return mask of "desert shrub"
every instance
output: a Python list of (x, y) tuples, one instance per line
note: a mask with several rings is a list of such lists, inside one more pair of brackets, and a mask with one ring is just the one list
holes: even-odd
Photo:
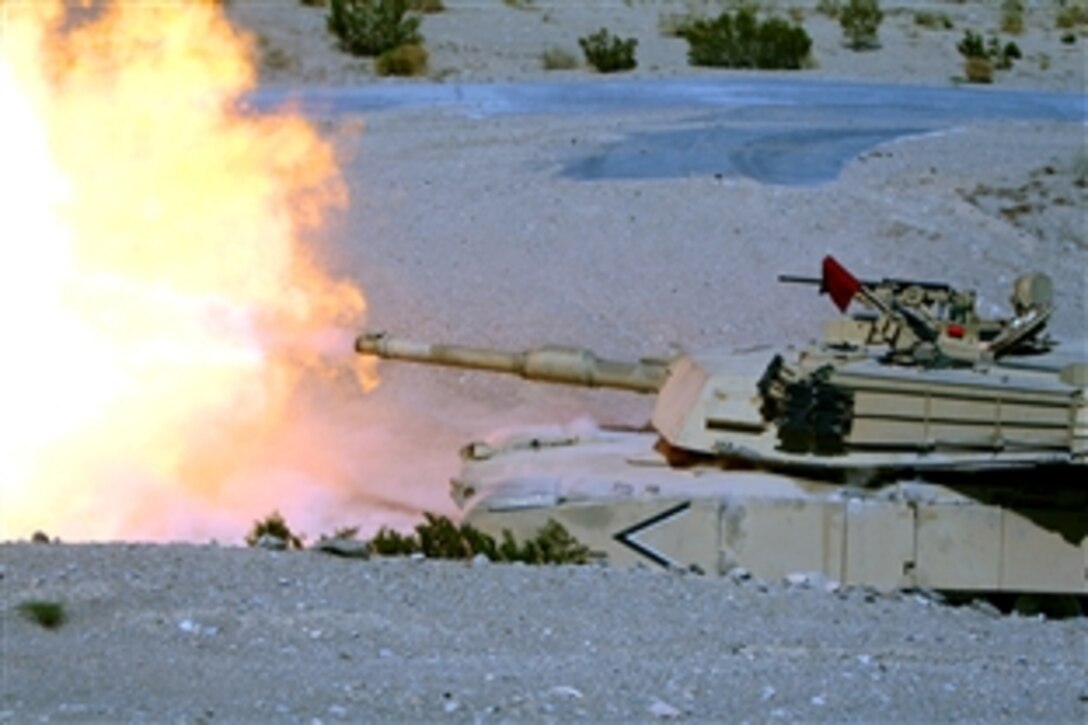
[(518, 561), (533, 564), (582, 564), (589, 560), (589, 549), (579, 542), (558, 522), (551, 520), (533, 537), (519, 544), (508, 530), (504, 530), (500, 541), (468, 524), (456, 525), (449, 518), (426, 512), (424, 522), (416, 526), (414, 534), (401, 534), (383, 527), (369, 543), (373, 554), (392, 556), (422, 554), (430, 558), (455, 559), (467, 560), (481, 554), (493, 561), (502, 562)]
[(338, 39), (343, 50), (354, 55), (367, 56), (376, 56), (403, 45), (419, 44), (423, 41), (419, 31), (420, 19), (418, 15), (410, 13), (408, 0), (329, 0), (329, 13), (327, 17), (327, 27)]
[(983, 36), (980, 34), (969, 29), (965, 31), (964, 36), (957, 45), (957, 49), (960, 54), (966, 58), (986, 58), (987, 54)]
[(68, 618), (63, 603), (47, 600), (27, 600), (17, 605), (17, 610), (22, 616), (46, 629), (56, 629), (63, 625)]
[(840, 0), (818, 0), (816, 7), (817, 12), (833, 19), (838, 17), (842, 9)]
[(979, 83), (990, 83), (993, 79), (993, 70), (1007, 70), (1013, 67), (1014, 61), (1022, 57), (1021, 50), (1015, 42), (1010, 41), (1002, 44), (998, 37), (992, 35), (987, 42), (981, 34), (967, 29), (964, 36), (957, 45), (957, 49), (965, 59), (965, 72), (969, 81)]
[(1088, 24), (1088, 3), (1084, 0), (1074, 0), (1065, 5), (1060, 7), (1057, 13), (1055, 21), (1057, 28), (1067, 30), (1073, 29), (1079, 25), (1084, 25)]
[(400, 76), (407, 77), (423, 75), (427, 70), (428, 54), (423, 45), (415, 44), (407, 44), (386, 51), (379, 55), (375, 64), (375, 70), (379, 76)]
[(987, 54), (991, 61), (998, 70), (1007, 70), (1012, 68), (1014, 61), (1022, 58), (1022, 54), (1020, 49), (1016, 43), (1011, 41), (1002, 45), (996, 36), (991, 36), (987, 49)]
[(840, 13), (840, 24), (849, 47), (858, 50), (870, 49), (879, 47), (878, 30), (883, 18), (883, 13), (880, 8), (878, 0), (850, 0)]
[(802, 23), (805, 17), (805, 13), (804, 9), (798, 6), (792, 6), (788, 9), (787, 14), (791, 20), (796, 24)]
[(1076, 43), (1077, 36), (1074, 32), (1068, 31), (1061, 35), (1060, 39), (1063, 44), (1071, 45)]
[(300, 4), (304, 6), (313, 7), (323, 7), (327, 4), (327, 0), (299, 0)]
[(694, 21), (684, 35), (689, 44), (688, 60), (691, 65), (712, 67), (774, 69), (799, 69), (807, 59), (811, 48), (811, 39), (804, 29), (779, 18), (773, 18), (760, 22), (751, 11), (743, 9), (734, 14), (723, 12), (717, 19), (703, 19)]
[(542, 51), (541, 58), (542, 67), (546, 70), (570, 70), (578, 67), (578, 59), (574, 54), (562, 48), (554, 47)]
[(914, 12), (914, 24), (929, 29), (938, 29), (949, 30), (954, 27), (953, 23), (948, 14), (942, 12), (926, 11), (923, 10)]
[(252, 528), (245, 538), (245, 542), (250, 546), (256, 546), (263, 536), (273, 537), (283, 541), (288, 548), (297, 549), (303, 548), (302, 537), (292, 532), (282, 516), (278, 511), (274, 511), (262, 520), (255, 521)]
[(633, 37), (624, 39), (613, 35), (605, 28), (601, 28), (598, 32), (579, 38), (579, 44), (583, 51), (587, 63), (600, 72), (605, 73), (629, 70), (635, 68), (637, 64), (635, 53), (638, 41)]
[(1012, 34), (1021, 34), (1024, 30), (1024, 15), (1025, 11), (1023, 0), (1003, 0), (1001, 8), (1001, 29), (1005, 32)]

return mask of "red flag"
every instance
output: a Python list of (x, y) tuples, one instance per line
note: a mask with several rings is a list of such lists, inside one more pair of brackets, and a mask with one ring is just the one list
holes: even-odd
[(844, 313), (854, 297), (861, 289), (862, 285), (850, 272), (835, 260), (832, 256), (828, 255), (823, 259), (822, 268), (822, 289), (828, 293), (839, 310)]

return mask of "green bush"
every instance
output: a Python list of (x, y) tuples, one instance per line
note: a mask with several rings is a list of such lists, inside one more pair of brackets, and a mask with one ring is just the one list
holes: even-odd
[(545, 50), (541, 55), (541, 59), (542, 67), (546, 70), (568, 70), (578, 68), (578, 59), (574, 54), (562, 48), (555, 47)]
[(262, 536), (270, 536), (282, 540), (287, 548), (298, 549), (303, 548), (302, 537), (292, 532), (282, 516), (278, 511), (274, 511), (262, 520), (255, 521), (252, 530), (245, 536), (245, 542), (251, 547), (257, 545)]
[(1013, 67), (1014, 61), (1022, 57), (1021, 50), (1015, 42), (1008, 42), (1003, 45), (997, 36), (991, 36), (986, 42), (981, 34), (967, 29), (964, 36), (957, 45), (957, 49), (965, 59), (965, 71), (968, 81), (976, 83), (992, 83), (994, 69), (1007, 70)]
[(683, 34), (689, 45), (688, 57), (690, 65), (712, 67), (770, 69), (798, 69), (803, 66), (811, 49), (812, 41), (804, 29), (779, 18), (773, 18), (760, 22), (751, 10), (743, 9), (734, 14), (723, 12), (718, 18), (695, 20)]
[(425, 521), (415, 527), (415, 534), (401, 534), (383, 527), (368, 544), (373, 554), (389, 556), (402, 556), (420, 553), (430, 558), (468, 560), (480, 554), (495, 562), (522, 562), (532, 564), (583, 564), (589, 560), (589, 549), (580, 543), (559, 523), (551, 519), (534, 537), (519, 544), (508, 530), (503, 531), (501, 542), (468, 524), (456, 525), (449, 518), (425, 512)]
[(636, 67), (637, 63), (635, 53), (638, 42), (634, 37), (624, 39), (614, 36), (606, 28), (602, 28), (597, 32), (579, 39), (579, 44), (583, 51), (587, 64), (593, 67), (600, 72), (605, 73), (630, 70)]
[(883, 13), (880, 8), (878, 0), (850, 0), (840, 14), (840, 24), (849, 47), (858, 50), (870, 49), (879, 47), (878, 30), (883, 18)]
[(964, 36), (957, 45), (957, 49), (960, 54), (966, 58), (986, 58), (987, 54), (983, 37), (980, 33), (967, 29), (964, 34)]
[(341, 49), (354, 55), (367, 56), (378, 56), (399, 46), (419, 44), (423, 41), (419, 31), (420, 17), (410, 13), (409, 0), (329, 0), (329, 13), (327, 17), (327, 28), (338, 38)]
[(428, 60), (428, 53), (422, 45), (416, 44), (407, 44), (383, 52), (377, 59), (375, 65), (375, 70), (379, 76), (398, 76), (407, 77), (423, 75), (426, 71)]
[(1017, 44), (1011, 41), (1002, 45), (996, 36), (991, 36), (988, 46), (988, 56), (998, 70), (1007, 70), (1012, 68), (1014, 61), (1022, 58), (1022, 54)]
[(17, 606), (17, 610), (22, 616), (46, 629), (56, 629), (63, 625), (67, 619), (67, 615), (62, 603), (54, 601), (42, 600), (29, 600), (21, 603)]
[(408, 10), (430, 14), (444, 12), (445, 8), (443, 0), (409, 0), (408, 5)]

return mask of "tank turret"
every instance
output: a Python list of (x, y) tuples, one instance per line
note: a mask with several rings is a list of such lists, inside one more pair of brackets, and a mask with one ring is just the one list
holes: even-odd
[(1039, 274), (1020, 277), (1014, 285), (1014, 317), (1008, 320), (983, 320), (975, 310), (975, 294), (942, 283), (897, 279), (860, 281), (832, 258), (826, 257), (821, 279), (782, 276), (784, 282), (817, 284), (844, 313), (855, 299), (864, 307), (859, 314), (828, 322), (821, 344), (801, 349), (697, 352), (673, 357), (619, 361), (603, 359), (587, 349), (549, 346), (519, 352), (407, 341), (380, 333), (365, 333), (356, 340), (356, 352), (385, 358), (514, 374), (530, 380), (658, 394), (651, 423), (665, 443), (678, 451), (742, 460), (765, 467), (886, 472), (926, 469), (996, 468), (1037, 464), (1084, 464), (1088, 453), (1088, 410), (1085, 402), (1088, 361), (1052, 355), (1055, 343), (1043, 334), (1052, 306), (1049, 278)]

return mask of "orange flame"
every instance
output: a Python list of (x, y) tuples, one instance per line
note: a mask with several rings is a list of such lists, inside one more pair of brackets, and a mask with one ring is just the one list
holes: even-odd
[(88, 17), (72, 18), (60, 0), (0, 0), (0, 326), (0, 538), (43, 529), (77, 538), (188, 536), (238, 530), (283, 502), (285, 471), (320, 485), (327, 464), (317, 452), (284, 453), (307, 381), (350, 377), (368, 388), (376, 378), (351, 359), (349, 329), (360, 324), (366, 302), (355, 285), (330, 279), (307, 251), (329, 211), (345, 205), (348, 197), (331, 148), (303, 119), (285, 112), (260, 116), (240, 110), (240, 97), (255, 85), (248, 40), (232, 29), (215, 3), (125, 1), (83, 11)]

